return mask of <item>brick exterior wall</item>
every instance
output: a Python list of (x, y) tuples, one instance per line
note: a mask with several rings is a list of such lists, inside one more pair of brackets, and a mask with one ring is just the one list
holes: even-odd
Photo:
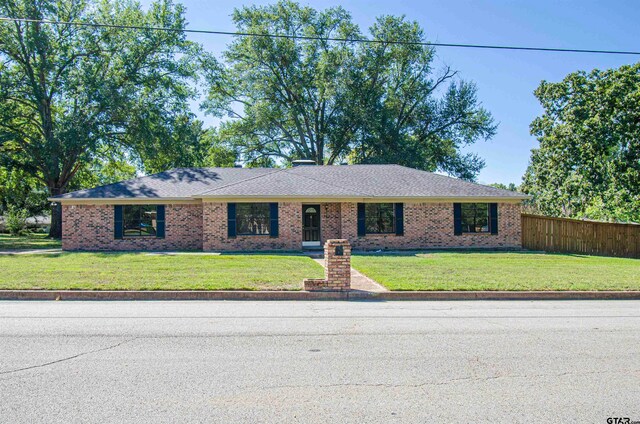
[(358, 240), (357, 231), (357, 203), (342, 203), (341, 206), (341, 224), (342, 238), (349, 240), (352, 244), (352, 248), (359, 248), (353, 243)]
[(302, 203), (296, 202), (282, 202), (278, 203), (279, 229), (279, 235), (276, 239), (266, 235), (238, 235), (234, 238), (228, 238), (227, 226), (227, 203), (204, 202), (202, 218), (203, 224), (203, 250), (208, 251), (238, 251), (261, 250), (301, 250), (302, 242)]
[[(302, 242), (302, 202), (279, 202), (279, 237), (261, 236), (239, 236), (227, 238), (227, 204), (222, 202), (205, 202), (201, 204), (166, 204), (165, 215), (166, 222), (164, 239), (152, 238), (136, 238), (114, 239), (114, 218), (113, 205), (63, 205), (63, 250), (194, 250), (217, 251), (269, 250), (300, 250)], [(498, 203), (498, 234), (463, 234), (456, 237), (453, 233), (453, 203), (404, 203), (404, 236), (389, 234), (379, 235), (369, 234), (362, 237), (357, 236), (357, 203), (336, 203), (321, 204), (321, 237), (323, 244), (326, 240), (340, 238), (348, 240), (354, 249), (409, 249), (432, 248), (521, 248), (521, 229), (520, 204)]]
[(323, 246), (325, 242), (330, 239), (338, 239), (342, 238), (341, 211), (341, 203), (325, 203), (321, 205), (321, 219), (320, 223), (321, 227), (321, 243)]
[(202, 250), (202, 205), (196, 204), (165, 204), (165, 238), (146, 237), (114, 239), (114, 205), (62, 205), (62, 223), (63, 229), (62, 246), (64, 250), (117, 251), (141, 251)]
[(367, 234), (363, 237), (357, 237), (357, 203), (342, 204), (342, 236), (351, 242), (354, 249), (402, 249), (425, 248), (521, 248), (521, 204), (507, 203), (498, 203), (498, 234), (494, 235), (486, 233), (454, 235), (453, 203), (404, 203), (404, 236), (398, 236), (394, 234)]

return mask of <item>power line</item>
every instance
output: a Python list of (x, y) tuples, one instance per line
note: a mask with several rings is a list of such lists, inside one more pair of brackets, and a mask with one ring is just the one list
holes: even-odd
[(423, 46), (505, 50), (551, 52), (620, 55), (640, 55), (640, 51), (631, 51), (584, 49), (556, 48), (520, 46), (493, 45), (475, 44), (450, 43), (400, 41), (357, 38), (321, 37), (294, 35), (235, 32), (224, 31), (189, 29), (181, 29), (165, 27), (158, 27), (106, 24), (71, 21), (56, 21), (21, 18), (0, 17), (0, 21), (7, 21), (48, 24), (55, 25), (70, 25), (90, 27), (124, 29), (146, 30), (189, 33), (218, 35), (252, 37), (277, 38), (287, 39), (310, 40), (379, 44), (416, 45)]

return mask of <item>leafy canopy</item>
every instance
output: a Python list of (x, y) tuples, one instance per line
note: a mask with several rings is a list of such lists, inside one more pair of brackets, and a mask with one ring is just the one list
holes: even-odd
[(572, 73), (559, 83), (542, 82), (535, 93), (545, 111), (531, 123), (531, 133), (539, 139), (540, 147), (532, 151), (531, 161), (524, 178), (523, 190), (533, 195), (535, 206), (543, 213), (556, 216), (581, 217), (640, 222), (640, 63), (611, 70)]
[(12, 209), (28, 211), (28, 216), (34, 216), (39, 215), (48, 209), (47, 194), (46, 190), (40, 185), (36, 179), (19, 169), (11, 169), (0, 166), (0, 216), (4, 216)]
[[(353, 163), (397, 163), (431, 171), (440, 170), (473, 180), (485, 163), (474, 154), (461, 154), (460, 147), (494, 136), (496, 129), (490, 114), (479, 105), (474, 84), (456, 80), (456, 73), (447, 68), (440, 72), (433, 70), (434, 51), (431, 47), (414, 44), (394, 44), (393, 41), (420, 42), (426, 38), (418, 24), (398, 17), (382, 16), (369, 30), (369, 37), (382, 43), (358, 43), (350, 40), (364, 38), (348, 12), (339, 6), (320, 11), (289, 1), (281, 1), (273, 5), (244, 7), (234, 11), (233, 19), (239, 32), (310, 37), (315, 39), (297, 39), (270, 37), (237, 37), (223, 54), (222, 63), (210, 55), (202, 59), (209, 91), (204, 107), (207, 112), (224, 119), (219, 132), (248, 163), (281, 163), (303, 158), (313, 159), (319, 164), (331, 164), (347, 160)], [(330, 37), (348, 41), (329, 41)]]
[[(201, 124), (195, 122), (188, 103), (195, 95), (192, 83), (198, 68), (191, 58), (199, 48), (186, 40), (183, 32), (142, 30), (17, 22), (0, 22), (0, 161), (12, 169), (19, 169), (41, 182), (52, 196), (66, 192), (77, 173), (89, 172), (96, 163), (114, 163), (124, 159), (147, 171), (163, 170), (170, 166), (190, 164), (199, 148)], [(138, 2), (127, 0), (80, 1), (76, 0), (3, 0), (0, 4), (0, 16), (61, 21), (77, 21), (121, 25), (159, 26), (180, 29), (185, 27), (183, 7), (166, 0), (155, 1), (145, 13)], [(60, 236), (60, 211), (53, 215), (52, 235)]]

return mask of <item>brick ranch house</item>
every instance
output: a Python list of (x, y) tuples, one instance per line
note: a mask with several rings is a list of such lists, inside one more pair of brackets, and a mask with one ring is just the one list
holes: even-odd
[(349, 240), (354, 249), (487, 248), (521, 248), (521, 203), (525, 195), (396, 165), (341, 165), (337, 166), (296, 166), (284, 169), (250, 168), (181, 168), (100, 187), (65, 194), (49, 199), (62, 205), (63, 250), (193, 250), (216, 251), (297, 250), (321, 246), (328, 239), (342, 238)]

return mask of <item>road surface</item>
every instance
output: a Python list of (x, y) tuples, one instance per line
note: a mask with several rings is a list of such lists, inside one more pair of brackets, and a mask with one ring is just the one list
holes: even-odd
[(0, 423), (85, 423), (262, 422), (285, 423), (504, 422), (583, 422), (606, 423), (609, 416), (640, 420), (640, 301), (302, 302), (23, 302), (0, 302)]

